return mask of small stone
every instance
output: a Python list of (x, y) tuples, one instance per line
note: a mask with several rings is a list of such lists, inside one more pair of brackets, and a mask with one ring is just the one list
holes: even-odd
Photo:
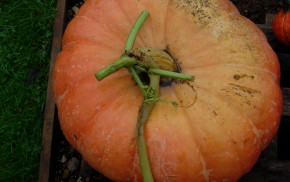
[(83, 160), (81, 161), (80, 170), (80, 175), (84, 177), (86, 177), (90, 176), (93, 171), (94, 171), (92, 167), (91, 167)]
[(74, 172), (79, 166), (80, 162), (76, 157), (73, 157), (70, 161), (69, 159), (68, 166), (67, 167), (70, 172)]
[(76, 152), (76, 151), (72, 146), (68, 146), (67, 155), (70, 155)]
[(69, 177), (70, 173), (71, 172), (67, 169), (66, 168), (63, 172), (63, 176), (62, 174), (63, 179), (67, 179)]
[(76, 15), (79, 9), (77, 6), (75, 6), (73, 7), (72, 8), (73, 11)]
[(65, 163), (67, 160), (66, 156), (64, 155), (63, 154), (60, 162), (63, 163)]
[(77, 180), (77, 182), (83, 182), (82, 177), (79, 177)]

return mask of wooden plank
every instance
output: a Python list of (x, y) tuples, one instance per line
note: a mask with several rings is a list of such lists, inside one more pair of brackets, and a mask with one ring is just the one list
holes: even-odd
[(283, 116), (290, 116), (290, 88), (282, 88), (281, 91), (282, 89), (283, 99)]
[(277, 160), (278, 158), (278, 147), (277, 134), (272, 140), (270, 144), (267, 146), (263, 152), (263, 158), (274, 160)]
[(61, 49), (61, 44), (62, 36), (64, 28), (64, 24), (66, 4), (66, 0), (57, 0), (57, 7), (58, 11), (57, 11), (54, 25), (53, 30), (53, 37), (51, 55), (49, 78), (47, 90), (46, 103), (45, 108), (43, 128), (42, 143), (42, 148), (40, 156), (39, 179), (37, 179), (41, 182), (49, 182), (50, 173), (51, 151), (52, 140), (54, 123), (55, 119), (55, 104), (53, 100), (52, 91), (52, 85), (51, 80), (52, 76), (52, 72), (57, 55)]
[(269, 160), (266, 159), (260, 159), (251, 171), (246, 175), (239, 180), (239, 182), (289, 182), (290, 180), (290, 161)]

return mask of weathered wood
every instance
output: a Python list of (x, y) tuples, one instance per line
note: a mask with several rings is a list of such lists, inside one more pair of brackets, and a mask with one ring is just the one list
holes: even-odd
[(271, 142), (263, 152), (263, 158), (266, 158), (270, 160), (277, 160), (278, 158), (278, 147), (277, 134), (272, 140)]
[(55, 104), (53, 100), (52, 93), (52, 85), (51, 81), (52, 71), (57, 55), (61, 49), (61, 44), (62, 36), (64, 28), (64, 21), (66, 5), (66, 0), (57, 0), (57, 6), (58, 12), (57, 10), (53, 31), (53, 38), (51, 54), (50, 69), (49, 74), (49, 78), (47, 90), (46, 103), (45, 108), (43, 128), (42, 145), (41, 155), (40, 156), (39, 179), (37, 179), (41, 182), (49, 182), (50, 172), (51, 154), (52, 146), (51, 148), (52, 142), (53, 130), (55, 119)]
[(283, 100), (283, 116), (290, 116), (290, 88), (282, 88)]
[(265, 24), (268, 25), (272, 26), (273, 21), (275, 16), (275, 14), (267, 13), (266, 16), (265, 20)]
[(255, 166), (249, 173), (239, 180), (239, 182), (290, 182), (290, 161), (282, 161), (274, 160), (260, 159)]

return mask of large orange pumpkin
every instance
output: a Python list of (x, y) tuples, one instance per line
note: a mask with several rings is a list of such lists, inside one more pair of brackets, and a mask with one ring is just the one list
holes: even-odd
[(58, 110), (61, 127), (67, 139), (82, 155), (90, 165), (114, 181), (142, 181), (136, 148), (135, 130), (138, 111), (143, 99), (142, 93), (132, 77), (126, 69), (122, 69), (99, 82), (95, 77), (95, 73), (122, 55), (124, 44), (132, 26), (142, 10), (150, 11), (150, 16), (139, 31), (134, 48), (153, 48), (168, 51), (177, 59), (182, 73), (196, 76), (194, 82), (183, 82), (175, 81), (160, 89), (160, 97), (180, 103), (178, 108), (164, 102), (157, 102), (146, 124), (145, 133), (150, 163), (155, 181), (163, 182), (168, 181), (222, 182), (237, 180), (251, 169), (263, 149), (268, 145), (278, 129), (282, 105), (281, 93), (279, 85), (280, 75), (278, 60), (262, 32), (250, 21), (241, 15), (229, 0), (87, 0), (78, 13), (68, 26), (63, 37), (63, 50), (59, 55), (54, 69), (53, 78), (54, 95)]

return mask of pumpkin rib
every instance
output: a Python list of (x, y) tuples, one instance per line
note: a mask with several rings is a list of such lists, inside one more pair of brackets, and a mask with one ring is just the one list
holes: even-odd
[(107, 49), (111, 49), (113, 50), (117, 48), (115, 47), (110, 45), (97, 41), (93, 40), (90, 38), (86, 38), (82, 39), (82, 41), (78, 41), (78, 42), (76, 41), (66, 42), (63, 48), (64, 51), (66, 48), (72, 46), (70, 45), (83, 44), (83, 42), (92, 43), (96, 44), (94, 45), (99, 45), (105, 47), (109, 48)]
[[(137, 35), (135, 42), (135, 44), (139, 45), (141, 47), (145, 47), (145, 45), (144, 41), (142, 37)], [(119, 0), (118, 2), (117, 0), (117, 2), (119, 5), (121, 10), (127, 19), (128, 21), (129, 22), (132, 24), (133, 27), (134, 23), (133, 21), (131, 22), (130, 22), (130, 18), (128, 17), (131, 17), (126, 15), (128, 14), (126, 14), (124, 9), (122, 7)], [(138, 43), (139, 40), (141, 43)]]
[[(135, 7), (139, 7), (135, 4), (138, 3), (134, 0), (133, 1), (131, 0), (121, 1), (117, 0), (118, 5), (119, 3), (120, 9), (123, 13), (126, 18), (130, 24), (131, 28), (133, 26), (141, 11), (142, 10), (138, 10), (140, 9)], [(134, 47), (146, 47), (146, 41), (142, 38), (144, 37), (140, 36), (140, 30), (136, 38)], [(128, 29), (127, 34), (129, 34), (130, 29)], [(143, 26), (141, 29), (142, 29), (145, 27)], [(129, 16), (127, 15), (130, 14)], [(134, 7), (131, 7), (132, 6)]]
[[(199, 89), (202, 89), (207, 92), (216, 98), (218, 98), (222, 101), (226, 103), (227, 106), (228, 104), (230, 109), (231, 108), (235, 113), (236, 111), (236, 115), (240, 115), (240, 113), (243, 113), (243, 111), (242, 111), (237, 107), (236, 106), (231, 104), (233, 102), (229, 101), (225, 101), (220, 95), (214, 94), (217, 92), (212, 92), (207, 89), (203, 88), (201, 87), (203, 86), (199, 86)], [(259, 137), (261, 129), (258, 129), (254, 122), (252, 121), (244, 115), (241, 115), (241, 116), (245, 118), (245, 121), (247, 121), (253, 129), (253, 130), (257, 137), (260, 148), (263, 149), (264, 147), (264, 145), (262, 141), (261, 140), (260, 135)], [(206, 102), (205, 100), (204, 102)]]
[[(112, 49), (108, 49), (108, 47), (101, 46), (94, 43), (87, 43), (85, 46), (84, 42), (79, 42), (65, 48), (58, 56), (58, 60), (54, 66), (53, 79), (54, 82), (62, 81), (62, 85), (54, 86), (54, 92), (58, 95), (62, 95), (64, 92), (80, 82), (87, 77), (95, 74), (99, 70), (103, 67), (112, 62), (118, 56), (119, 52)], [(122, 70), (112, 76), (112, 78), (117, 76), (130, 75), (127, 71)]]
[[(172, 100), (172, 98), (167, 98), (165, 95), (165, 98)], [(194, 112), (193, 110), (192, 112)], [(198, 112), (197, 110), (196, 112)], [(199, 138), (198, 136), (197, 138)], [(164, 96), (164, 95), (163, 94), (163, 96)], [(174, 99), (173, 98), (173, 100), (174, 100)], [(169, 105), (169, 107), (170, 107), (170, 106)], [(149, 124), (149, 123), (148, 122), (148, 124)]]
[[(195, 112), (193, 111), (189, 111), (188, 108), (184, 107), (185, 108), (181, 108), (186, 115), (188, 120), (188, 124), (194, 131), (198, 130), (195, 128), (198, 126), (193, 126), (194, 124), (194, 122), (192, 122), (192, 112)], [(204, 151), (208, 151), (207, 150), (206, 148), (201, 148), (203, 149), (200, 149), (201, 154), (205, 160), (207, 157), (207, 156)], [(233, 147), (230, 149), (235, 149), (232, 152), (236, 151), (235, 152), (239, 159), (242, 155), (240, 153), (236, 148), (237, 147)], [(243, 168), (242, 166), (245, 166), (244, 160), (243, 162), (242, 160), (239, 162), (240, 166), (239, 166), (242, 171), (244, 171), (243, 173), (245, 173), (244, 169)], [(203, 104), (203, 105), (207, 106), (208, 102), (207, 100), (201, 100), (198, 98), (196, 99), (199, 99)], [(228, 132), (224, 132), (222, 133), (226, 133), (227, 137), (229, 140), (230, 141), (232, 140), (232, 136), (230, 136)], [(174, 86), (175, 93), (177, 97), (179, 96), (181, 96), (175, 91), (179, 88), (175, 87)], [(220, 128), (225, 131), (228, 129), (220, 126), (220, 125), (216, 125)], [(196, 136), (192, 138), (198, 138), (200, 137)], [(200, 131), (202, 131), (202, 128), (199, 128)], [(183, 100), (180, 97), (179, 98), (179, 100)], [(198, 90), (199, 91), (200, 91), (199, 87)], [(218, 121), (216, 120), (215, 120), (216, 122)], [(195, 133), (197, 132), (192, 132)], [(202, 146), (201, 144), (200, 146)], [(198, 93), (197, 94), (198, 96)]]
[(183, 73), (188, 74), (190, 74), (195, 75), (196, 71), (209, 69), (213, 69), (217, 68), (221, 66), (223, 66), (231, 68), (239, 67), (242, 68), (246, 68), (247, 70), (254, 71), (257, 73), (262, 72), (264, 74), (269, 75), (276, 83), (279, 79), (275, 73), (274, 72), (267, 69), (266, 68), (262, 69), (260, 67), (256, 66), (249, 66), (242, 64), (224, 63), (215, 63), (217, 64), (212, 64), (201, 66), (189, 68), (183, 68)]
[[(189, 122), (191, 121), (190, 116), (190, 115), (186, 109), (184, 108), (183, 107), (183, 112), (186, 113), (191, 129), (192, 127), (194, 131), (195, 130), (197, 129), (194, 129), (193, 122)], [(228, 131), (228, 129), (220, 126), (221, 125), (218, 125), (219, 127), (220, 128), (225, 131), (224, 133), (226, 133), (226, 134), (230, 141), (232, 139), (232, 135), (231, 137), (228, 132), (227, 133), (226, 131)], [(235, 147), (234, 150), (238, 157), (241, 158), (242, 155), (241, 154)], [(243, 169), (242, 165), (243, 166), (245, 166), (245, 165), (244, 161), (241, 161), (240, 164), (240, 169), (244, 170)], [(201, 155), (202, 153), (203, 158), (205, 158), (205, 154), (204, 154), (203, 150), (207, 150), (205, 149), (200, 149), (201, 151)], [(216, 122), (219, 121), (214, 118), (214, 119)], [(205, 103), (207, 102), (203, 100), (204, 104)]]
[[(73, 84), (69, 86), (66, 86), (64, 91), (57, 96), (56, 98), (56, 102), (57, 104), (61, 103), (61, 102), (66, 95), (73, 90), (78, 87), (80, 83), (84, 82), (87, 79), (91, 77), (84, 77), (84, 78)], [(119, 71), (118, 75), (111, 76), (111, 79), (113, 79), (117, 77), (117, 78), (130, 77), (130, 75), (124, 70), (123, 72)], [(55, 87), (54, 92), (58, 92), (56, 88)], [(58, 82), (56, 81), (58, 80), (54, 81), (54, 82)], [(108, 80), (109, 79), (105, 80), (108, 81)]]
[[(111, 94), (112, 96), (106, 103), (102, 105), (105, 108), (110, 108), (110, 107), (113, 103), (113, 101), (115, 101), (119, 99), (121, 98), (119, 97), (123, 97), (123, 95), (132, 89), (133, 90), (137, 90), (134, 92), (138, 92), (139, 88), (136, 84), (134, 84), (128, 87), (126, 87), (126, 89), (121, 90), (121, 93), (120, 91), (116, 91), (118, 94), (119, 95), (115, 94)], [(101, 111), (102, 109), (101, 107), (101, 109), (94, 112), (88, 120), (89, 121), (93, 118), (95, 118), (98, 113), (101, 113), (105, 111)], [(89, 125), (84, 128), (83, 129), (83, 133), (85, 133), (87, 129), (88, 129), (92, 126), (90, 126)], [(122, 83), (124, 83), (123, 81)], [(140, 95), (139, 93), (138, 95)]]
[[(119, 32), (112, 30), (109, 26), (104, 24), (98, 23), (94, 20), (89, 18), (85, 19), (80, 16), (78, 16), (70, 22), (63, 37), (63, 46), (66, 46), (67, 43), (73, 42), (84, 41), (84, 42), (88, 41), (92, 41), (104, 44), (113, 48), (122, 49), (122, 47), (126, 39), (127, 34), (126, 36), (125, 32)], [(121, 36), (116, 37), (115, 34), (119, 35)]]
[[(207, 166), (206, 162), (207, 156), (204, 151), (207, 150), (203, 148), (203, 149), (200, 147), (194, 139), (200, 137), (197, 137), (197, 136), (193, 134), (197, 132), (192, 132), (194, 140), (193, 138), (193, 141), (198, 145), (196, 145), (199, 152), (200, 152), (201, 158), (200, 156), (200, 161), (203, 167), (203, 169), (204, 173), (203, 171), (202, 173), (204, 177), (205, 181), (209, 182), (210, 180), (210, 174), (209, 176), (210, 170), (205, 166)], [(185, 107), (183, 109), (182, 107), (182, 112), (184, 113), (187, 118), (187, 122), (189, 127), (192, 128), (193, 131), (195, 131), (197, 130), (195, 126), (194, 128), (194, 122), (192, 122), (191, 116), (192, 115), (188, 113)], [(201, 129), (200, 129), (198, 130), (203, 130)], [(178, 95), (177, 93), (176, 95)], [(241, 168), (242, 170), (242, 167)]]
[[(106, 106), (105, 110), (97, 115), (96, 114), (93, 120), (95, 126), (91, 127), (87, 127), (84, 131), (84, 136), (82, 139), (83, 146), (82, 144), (81, 150), (86, 160), (91, 161), (90, 164), (98, 169), (102, 172), (107, 176), (110, 171), (117, 173), (123, 173), (124, 170), (129, 172), (131, 169), (128, 167), (131, 166), (133, 162), (133, 156), (131, 154), (136, 152), (135, 135), (135, 126), (136, 124), (135, 120), (137, 116), (137, 112), (142, 99), (141, 92), (136, 96), (136, 87), (130, 87), (125, 94), (121, 94), (115, 101)], [(86, 147), (91, 148), (93, 154), (87, 153)], [(89, 159), (95, 159), (94, 155), (99, 157), (100, 161), (90, 160)], [(120, 162), (126, 166), (120, 167)], [(126, 178), (126, 173), (123, 174), (123, 179)], [(113, 180), (120, 181), (120, 179), (113, 178)], [(107, 117), (107, 113), (110, 113), (110, 118)], [(129, 156), (131, 162), (127, 161)], [(128, 119), (128, 111), (130, 116)], [(111, 154), (107, 152), (112, 151)], [(126, 129), (126, 132), (123, 130)], [(121, 159), (121, 161), (117, 161)]]
[[(149, 16), (140, 32), (139, 36), (142, 36), (142, 29), (146, 30), (150, 33), (147, 34), (151, 34), (152, 40), (148, 43), (150, 46), (150, 48), (165, 49), (166, 49), (165, 39), (165, 35), (166, 23), (167, 23), (166, 19), (168, 8), (169, 0), (157, 1), (153, 1), (141, 0), (139, 1), (140, 7), (140, 9), (145, 10), (143, 9), (149, 10), (149, 14), (151, 12), (153, 13), (158, 12), (158, 16)], [(150, 25), (150, 26), (147, 25), (151, 24)]]
[[(167, 103), (159, 102), (155, 104), (155, 108), (152, 112), (145, 128), (145, 136), (147, 140), (148, 151), (155, 180), (164, 181), (168, 180), (184, 181), (187, 179), (201, 181), (205, 178), (201, 175), (202, 165), (200, 161), (200, 155), (197, 149), (198, 147), (192, 137), (192, 133), (189, 127), (185, 127), (185, 122), (187, 122), (184, 118), (185, 116), (180, 112), (180, 108), (175, 108)], [(161, 91), (164, 98), (172, 100), (176, 100), (175, 95), (173, 95), (170, 87), (164, 87)], [(188, 148), (180, 147), (187, 144)], [(184, 167), (188, 169), (187, 171), (183, 172)], [(172, 136), (169, 138), (166, 136)]]
[[(250, 166), (245, 163), (247, 162), (243, 160), (244, 156), (244, 155), (241, 154), (242, 151), (237, 149), (237, 146), (236, 148), (235, 143), (233, 143), (230, 151), (226, 152), (234, 156), (237, 160), (239, 165), (234, 165), (237, 167), (239, 166), (239, 170), (242, 171), (240, 175), (242, 175), (246, 173), (250, 170), (249, 167)], [(233, 134), (235, 133), (231, 131), (233, 130), (229, 130), (229, 128), (223, 127), (220, 125), (216, 125), (219, 129), (224, 131), (224, 136), (228, 136), (227, 137), (229, 141), (237, 141), (234, 139), (240, 138), (238, 137), (237, 137)], [(202, 102), (206, 105), (208, 104), (207, 101), (203, 100)], [(219, 122), (219, 120), (216, 120), (214, 117), (215, 122)], [(259, 151), (259, 148), (256, 148), (257, 151)], [(207, 149), (205, 148), (204, 150), (206, 151)], [(254, 131), (254, 128), (253, 131), (256, 134)], [(257, 136), (256, 136), (257, 138), (259, 137)], [(230, 122), (229, 120), (228, 122)], [(236, 137), (232, 137), (234, 136)], [(229, 148), (228, 149), (229, 151)]]
[[(264, 91), (262, 85), (265, 87), (269, 86), (273, 89), (272, 93), (276, 93), (278, 92), (279, 84), (276, 80), (271, 77), (271, 75), (267, 76), (263, 74), (259, 74), (259, 72), (258, 72), (254, 74), (252, 74), (256, 77), (253, 79), (257, 79), (257, 84), (252, 84), (251, 82), (252, 78), (242, 78), (243, 74), (239, 79), (231, 77), (233, 74), (226, 76), (223, 78), (221, 78), (214, 80), (214, 75), (211, 76), (206, 78), (200, 76), (200, 79), (198, 76), (198, 80), (194, 83), (195, 86), (207, 89), (209, 89), (212, 87), (216, 88), (215, 93), (223, 94), (223, 95), (230, 92), (234, 96), (235, 92), (232, 92), (232, 90), (228, 90), (228, 87), (231, 86), (235, 87), (238, 89), (246, 89), (245, 91), (248, 89), (250, 93), (248, 94), (253, 94), (258, 93), (266, 95), (267, 94), (268, 95), (272, 92)], [(226, 83), (222, 81), (227, 80), (231, 82)], [(232, 80), (231, 81), (226, 78), (232, 78)], [(239, 96), (244, 96), (242, 95), (236, 95)], [(225, 91), (226, 92), (221, 92), (221, 91)], [(204, 86), (209, 85), (206, 87)]]
[[(113, 33), (120, 33), (118, 32), (126, 33), (126, 36), (132, 25), (131, 23), (127, 23), (130, 21), (125, 21), (129, 19), (120, 6), (120, 5), (119, 1), (114, 0), (110, 0), (102, 1), (103, 0), (94, 1), (90, 0), (89, 2), (85, 4), (86, 6), (81, 8), (77, 15), (85, 15), (96, 21), (97, 23), (104, 24), (112, 28), (113, 31), (117, 26), (117, 30)], [(105, 14), (106, 16), (103, 15)]]
[[(63, 112), (59, 112), (60, 119), (62, 128), (67, 134), (66, 138), (72, 143), (75, 148), (76, 144), (75, 138), (80, 138), (83, 129), (89, 126), (90, 118), (96, 113), (101, 111), (101, 106), (105, 105), (101, 103), (105, 102), (106, 103), (111, 101), (121, 96), (115, 93), (126, 93), (129, 85), (132, 85), (128, 88), (136, 86), (134, 82), (121, 82), (123, 80), (127, 80), (127, 76), (125, 77), (120, 77), (118, 80), (123, 84), (119, 84), (120, 89), (117, 88), (116, 83), (114, 89), (107, 88), (107, 90), (102, 89), (102, 92), (99, 87), (105, 87), (111, 84), (111, 82), (115, 82), (115, 79), (110, 80), (101, 85), (97, 85), (85, 92), (79, 89), (85, 86), (84, 85), (89, 83), (96, 78), (93, 77), (83, 80), (81, 84), (70, 91), (63, 99), (61, 103), (58, 103), (58, 108)], [(69, 111), (72, 113), (76, 113), (76, 115), (70, 115), (70, 116), (65, 113)], [(91, 98), (93, 94), (97, 97), (92, 98)], [(70, 121), (70, 125), (65, 124)], [(108, 94), (113, 96), (107, 97)], [(80, 117), (83, 113), (84, 117)], [(103, 99), (96, 99), (100, 97)], [(75, 109), (71, 109), (72, 106)], [(62, 127), (66, 125), (66, 128)], [(95, 98), (95, 102), (93, 99)]]
[[(270, 140), (273, 136), (278, 127), (277, 122), (280, 118), (279, 113), (281, 113), (282, 109), (282, 94), (280, 90), (279, 91), (278, 83), (270, 79), (270, 80), (265, 82), (268, 84), (264, 87), (272, 88), (272, 90), (268, 91), (262, 91), (263, 97), (263, 98), (267, 98), (267, 102), (265, 102), (258, 104), (261, 106), (257, 106), (259, 110), (256, 111), (259, 113), (251, 113), (247, 111), (252, 111), (256, 110), (255, 107), (244, 107), (243, 110), (246, 114), (245, 116), (249, 117), (250, 118), (254, 117), (255, 119), (254, 121), (259, 129), (257, 130), (262, 130), (263, 134), (267, 134), (268, 136), (267, 138), (263, 137), (262, 141), (263, 143), (263, 148), (267, 145), (269, 144)], [(233, 96), (229, 97), (226, 97), (228, 103), (237, 103), (236, 98), (235, 100)], [(225, 97), (224, 93), (221, 93), (217, 91), (213, 92), (211, 92), (218, 96), (222, 98), (220, 99), (225, 99), (224, 96)], [(261, 122), (256, 123), (257, 117), (260, 116), (261, 114), (260, 121), (264, 120), (264, 122), (265, 123)], [(202, 88), (203, 88), (202, 84), (195, 83), (197, 87)], [(266, 133), (270, 131), (272, 132), (272, 134)], [(213, 87), (217, 87), (214, 84)], [(237, 107), (235, 106), (230, 106), (233, 107)]]
[(224, 80), (219, 80), (217, 79), (219, 75), (223, 77), (222, 72), (218, 75), (211, 72), (212, 69), (219, 70), (225, 69), (229, 69), (233, 70), (232, 72), (228, 72), (225, 76), (224, 74), (224, 79), (228, 78), (228, 80), (231, 79), (231, 81), (236, 82), (243, 82), (256, 79), (262, 79), (263, 77), (267, 77), (272, 82), (277, 84), (277, 82), (279, 79), (276, 74), (271, 71), (267, 69), (262, 69), (258, 67), (248, 66), (247, 66), (240, 64), (218, 64), (209, 66), (201, 67), (197, 67), (193, 69), (183, 69), (183, 73), (191, 75), (195, 75), (195, 77), (199, 80), (206, 80), (213, 81), (209, 79), (214, 79), (215, 82), (220, 82)]

